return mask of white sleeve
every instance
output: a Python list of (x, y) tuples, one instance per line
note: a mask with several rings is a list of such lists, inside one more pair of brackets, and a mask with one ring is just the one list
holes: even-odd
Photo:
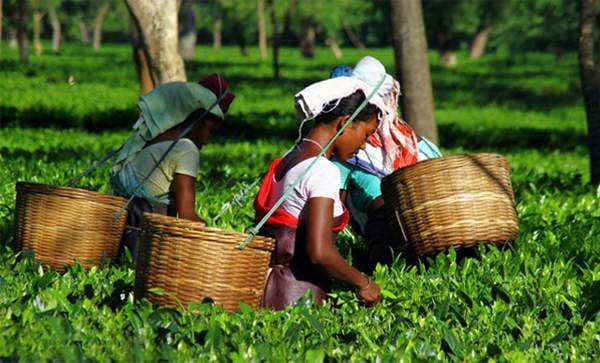
[(327, 160), (323, 159), (317, 162), (309, 172), (306, 177), (303, 184), (306, 189), (306, 193), (307, 199), (322, 197), (333, 199), (335, 201), (339, 196), (341, 185), (341, 178), (339, 170), (334, 164)]

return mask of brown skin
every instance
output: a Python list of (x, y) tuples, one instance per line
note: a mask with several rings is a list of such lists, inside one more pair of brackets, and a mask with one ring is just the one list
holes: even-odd
[[(312, 263), (321, 267), (331, 277), (355, 286), (359, 298), (367, 305), (375, 304), (380, 301), (380, 287), (348, 263), (340, 254), (332, 237), (334, 203), (331, 198), (310, 198), (307, 205), (307, 212), (305, 221), (307, 244), (307, 254)], [(334, 153), (341, 160), (345, 161), (365, 146), (367, 138), (377, 130), (378, 122), (375, 116), (366, 121), (360, 121), (351, 123), (323, 156), (330, 158)], [(317, 146), (309, 142), (302, 142), (299, 146), (286, 156), (282, 161), (276, 172), (276, 179), (281, 179), (285, 173), (298, 163), (308, 158), (317, 156), (320, 150)], [(343, 116), (327, 124), (316, 124), (306, 136), (324, 146), (343, 125), (350, 116)]]
[[(206, 222), (195, 213), (195, 188), (196, 178), (188, 175), (176, 173), (175, 172), (171, 187), (174, 193), (176, 211), (179, 218), (205, 223)], [(200, 149), (208, 143), (213, 132), (216, 131), (222, 122), (219, 118), (208, 114), (203, 120), (198, 123), (185, 137), (189, 139)], [(185, 129), (185, 126), (181, 125), (168, 130), (149, 142), (146, 146), (148, 146), (159, 142), (173, 140), (177, 139), (178, 135)]]

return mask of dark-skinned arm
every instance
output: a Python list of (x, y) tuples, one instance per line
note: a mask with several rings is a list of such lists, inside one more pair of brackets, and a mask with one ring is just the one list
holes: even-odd
[(367, 277), (359, 271), (348, 264), (348, 263), (340, 254), (332, 240), (333, 212), (334, 201), (329, 198), (318, 197), (309, 199), (307, 207), (306, 232), (307, 248), (307, 253), (309, 258), (312, 263), (322, 267), (328, 275), (336, 279), (350, 284), (356, 287), (359, 295), (366, 303), (374, 303), (380, 300), (379, 287)]
[(173, 180), (173, 188), (175, 196), (175, 205), (178, 217), (181, 218), (205, 223), (205, 221), (198, 217), (195, 211), (195, 187), (196, 179), (191, 176), (183, 174), (175, 173)]

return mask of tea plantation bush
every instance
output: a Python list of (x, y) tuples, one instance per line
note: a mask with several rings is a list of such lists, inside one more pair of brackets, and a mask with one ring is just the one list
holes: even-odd
[[(504, 249), (478, 247), (471, 258), (452, 252), (415, 263), (399, 256), (392, 266), (378, 266), (373, 276), (383, 289), (383, 303), (371, 309), (362, 308), (352, 293), (339, 286), (325, 306), (316, 308), (307, 301), (281, 312), (252, 311), (245, 306), (231, 315), (207, 303), (179, 309), (156, 308), (146, 301), (132, 301), (134, 274), (129, 255), (108, 268), (86, 270), (76, 265), (62, 275), (35, 265), (29, 256), (14, 252), (9, 244), (17, 179), (61, 185), (124, 140), (136, 116), (137, 84), (127, 45), (106, 45), (98, 55), (77, 45), (68, 45), (59, 53), (33, 57), (30, 67), (19, 66), (14, 51), (2, 47), (0, 78), (0, 238), (0, 360), (37, 360), (44, 359), (108, 361), (156, 360), (277, 361), (449, 360), (554, 361), (594, 361), (600, 354), (600, 217), (599, 192), (588, 185), (584, 113), (581, 105), (575, 55), (566, 56), (558, 64), (550, 54), (530, 54), (516, 61), (493, 55), (476, 62), (461, 59), (460, 67), (450, 70), (440, 68), (434, 55), (431, 59), (438, 120), (443, 151), (448, 154), (470, 151), (491, 151), (506, 154), (511, 164), (521, 230), (519, 240)], [(325, 77), (336, 63), (326, 49), (319, 49), (314, 60), (301, 60), (296, 49), (283, 49), (283, 80), (272, 81), (269, 63), (259, 63), (256, 48), (245, 59), (232, 47), (217, 52), (201, 47), (195, 60), (187, 64), (190, 80), (217, 70), (225, 75), (237, 96), (229, 119), (214, 142), (203, 150), (197, 193), (199, 214), (211, 221), (242, 184), (254, 181), (272, 159), (290, 147), (296, 127), (292, 104), (293, 94), (309, 82)], [(227, 212), (215, 225), (241, 230), (253, 222), (251, 203)], [(346, 234), (338, 244), (343, 253), (357, 264), (364, 248), (358, 238)], [(108, 192), (108, 165), (82, 180), (79, 186)], [(391, 49), (368, 50), (391, 68), (393, 60)], [(345, 49), (343, 63), (352, 64), (365, 53)]]

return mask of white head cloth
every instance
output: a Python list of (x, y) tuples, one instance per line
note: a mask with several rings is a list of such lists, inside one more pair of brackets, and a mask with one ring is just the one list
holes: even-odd
[[(341, 99), (361, 90), (367, 98), (373, 87), (361, 80), (354, 77), (344, 77), (344, 76), (313, 83), (295, 95), (295, 100), (296, 108), (300, 121), (312, 119), (320, 114), (331, 110), (326, 109), (327, 105), (332, 101)], [(382, 113), (386, 109), (382, 98), (378, 94), (374, 94), (369, 103), (375, 105)], [(380, 78), (375, 81), (375, 86)]]

